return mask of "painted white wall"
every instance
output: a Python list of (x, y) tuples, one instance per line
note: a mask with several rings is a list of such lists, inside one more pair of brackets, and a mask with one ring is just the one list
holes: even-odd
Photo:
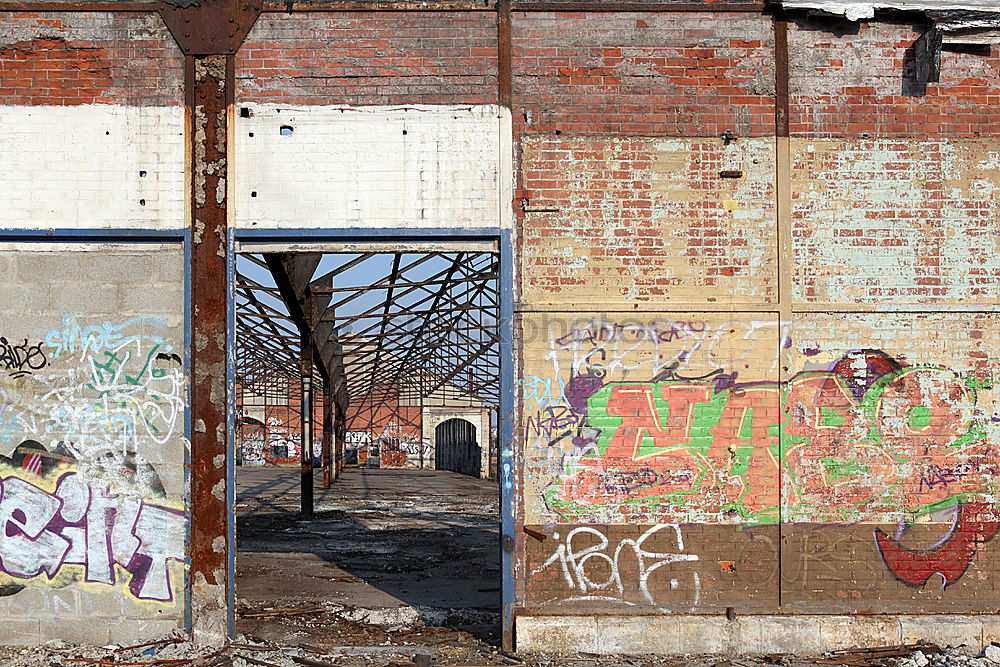
[(109, 228), (175, 229), (185, 227), (185, 188), (184, 107), (134, 107), (111, 105), (82, 105), (74, 106), (0, 106), (0, 229)]
[[(411, 228), (456, 227), (469, 228), (510, 227), (510, 114), (497, 105), (465, 106), (358, 107), (319, 106), (297, 107), (249, 104), (237, 106), (235, 130), (235, 226), (242, 228), (313, 228), (388, 227)], [(243, 118), (243, 108), (251, 115)]]

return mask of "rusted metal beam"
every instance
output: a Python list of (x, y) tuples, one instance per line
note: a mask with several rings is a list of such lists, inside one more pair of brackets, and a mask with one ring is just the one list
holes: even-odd
[(323, 396), (322, 449), (323, 487), (329, 489), (336, 474), (333, 468), (333, 439), (334, 409), (333, 393), (330, 386), (324, 386)]
[(344, 467), (344, 463), (346, 444), (346, 418), (347, 404), (342, 405), (338, 403), (336, 409), (334, 427), (335, 451), (334, 474), (335, 478), (339, 477)]
[(235, 54), (261, 12), (262, 0), (199, 0), (183, 7), (184, 3), (160, 2), (158, 10), (165, 24), (184, 53), (190, 55), (206, 55)]
[(314, 506), (313, 499), (313, 468), (312, 445), (313, 397), (312, 388), (314, 360), (313, 355), (313, 344), (311, 327), (307, 326), (303, 328), (301, 347), (301, 406), (302, 412), (300, 422), (301, 430), (300, 463), (301, 477), (300, 510), (303, 515), (309, 517), (313, 515)]
[[(429, 2), (425, 0), (403, 0), (380, 2), (337, 0), (309, 2), (285, 2), (281, 0), (269, 0), (250, 4), (257, 12), (275, 13), (374, 12), (496, 12), (504, 0), (482, 0)], [(514, 0), (507, 11), (528, 12), (643, 12), (662, 13), (685, 12), (728, 13), (758, 13), (766, 10), (763, 2), (734, 3), (653, 3), (631, 2), (563, 2), (548, 0)], [(184, 14), (184, 9), (164, 2), (93, 2), (41, 2), (20, 1), (16, 2), (0, 2), (0, 11), (58, 12), (159, 12), (166, 19), (166, 14)], [(215, 35), (188, 29), (180, 22), (173, 22), (179, 30), (174, 38), (200, 41), (208, 45), (205, 52), (222, 44), (226, 54), (240, 45), (232, 46), (235, 36), (229, 36), (228, 19), (225, 27)], [(246, 26), (232, 26), (236, 31)]]
[(726, 12), (759, 13), (765, 10), (765, 2), (753, 2), (731, 3), (722, 2), (700, 3), (654, 3), (605, 1), (585, 2), (562, 2), (558, 0), (512, 0), (512, 11), (521, 12), (641, 12), (664, 13), (689, 12), (704, 12), (713, 13)]
[[(230, 452), (228, 433), (228, 265), (227, 186), (229, 123), (235, 86), (235, 52), (259, 14), (259, 6), (254, 11), (253, 0), (204, 0), (183, 10), (159, 2), (159, 10), (184, 55), (184, 90), (190, 198), (190, 263), (187, 268), (191, 283), (190, 320), (192, 324), (190, 412), (191, 430), (190, 455), (190, 528), (188, 598), (192, 638), (197, 644), (224, 645), (233, 629), (234, 613), (229, 536), (230, 520), (229, 505), (233, 492), (228, 483)], [(217, 43), (211, 39), (199, 44), (198, 36), (226, 34), (229, 48), (215, 50), (203, 48)], [(60, 11), (74, 10), (60, 5)]]
[(263, 4), (263, 11), (271, 13), (341, 12), (364, 11), (382, 11), (395, 12), (416, 11), (420, 12), (493, 11), (496, 4), (495, 0), (401, 0), (358, 2), (347, 0), (329, 0), (286, 2), (282, 0), (269, 0)]
[(227, 532), (228, 518), (227, 481), (227, 308), (227, 216), (224, 178), (227, 170), (227, 107), (231, 103), (235, 68), (233, 56), (219, 55), (199, 57), (185, 56), (186, 109), (189, 123), (191, 190), (191, 315), (193, 342), (191, 361), (191, 499), (190, 600), (193, 638), (200, 644), (221, 645), (228, 637), (230, 592), (229, 588)]

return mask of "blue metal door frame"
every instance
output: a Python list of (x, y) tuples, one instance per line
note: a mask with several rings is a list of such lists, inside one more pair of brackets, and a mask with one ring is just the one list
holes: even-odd
[[(231, 229), (228, 247), (229, 338), (228, 401), (228, 442), (235, 443), (235, 353), (235, 241), (250, 241), (276, 243), (306, 243), (375, 241), (381, 243), (397, 243), (404, 247), (408, 242), (431, 241), (478, 240), (498, 242), (500, 262), (499, 290), (500, 296), (500, 372), (499, 441), (497, 468), (500, 487), (501, 625), (503, 649), (513, 649), (514, 597), (514, 445), (514, 361), (513, 338), (514, 288), (513, 243), (511, 230), (495, 228), (470, 229), (455, 228), (409, 229), (404, 228), (268, 229)], [(227, 482), (229, 562), (228, 608), (230, 637), (235, 637), (235, 455), (227, 456)]]

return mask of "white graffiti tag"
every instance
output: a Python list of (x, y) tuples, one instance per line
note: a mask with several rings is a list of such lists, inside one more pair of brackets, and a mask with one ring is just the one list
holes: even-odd
[(168, 561), (184, 561), (186, 519), (182, 512), (148, 503), (139, 498), (111, 493), (107, 487), (86, 482), (79, 473), (69, 472), (60, 478), (53, 494), (17, 477), (8, 477), (0, 481), (0, 565), (0, 571), (16, 579), (28, 579), (44, 574), (51, 581), (65, 565), (80, 565), (84, 567), (86, 582), (115, 585), (115, 563), (133, 575), (128, 589), (136, 598), (163, 601), (172, 600), (172, 587)]
[[(699, 561), (697, 555), (684, 553), (684, 542), (679, 524), (658, 524), (648, 529), (638, 539), (624, 538), (610, 551), (610, 541), (600, 530), (590, 527), (578, 527), (571, 530), (549, 558), (531, 574), (536, 574), (558, 562), (564, 579), (570, 589), (579, 591), (581, 595), (566, 598), (566, 602), (591, 600), (614, 601), (634, 606), (638, 603), (626, 600), (626, 588), (620, 568), (621, 559), (625, 556), (634, 556), (638, 564), (637, 582), (639, 591), (646, 602), (664, 611), (650, 590), (650, 576), (661, 568), (674, 563)], [(644, 545), (664, 530), (672, 530), (676, 538), (677, 553), (646, 550)], [(700, 581), (698, 574), (693, 572), (692, 603), (696, 605), (700, 602)], [(594, 581), (588, 573), (588, 566), (603, 564), (599, 571), (608, 573), (606, 579)], [(678, 579), (670, 578), (670, 589), (677, 589), (680, 585)], [(582, 548), (577, 547), (581, 539), (590, 545)], [(558, 532), (552, 536), (559, 539)]]

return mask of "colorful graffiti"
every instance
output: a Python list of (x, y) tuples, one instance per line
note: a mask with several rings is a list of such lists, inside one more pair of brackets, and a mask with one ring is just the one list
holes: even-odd
[[(710, 382), (611, 383), (587, 397), (586, 412), (572, 438), (586, 453), (568, 462), (562, 481), (545, 493), (549, 507), (570, 520), (602, 506), (625, 516), (631, 509), (671, 521), (741, 521), (749, 523), (893, 520), (947, 506), (989, 490), (996, 467), (987, 453), (983, 435), (972, 423), (976, 389), (943, 368), (901, 366), (877, 352), (866, 352), (857, 357), (865, 367), (860, 376), (851, 356), (828, 372), (804, 372), (783, 383), (738, 384), (720, 391)], [(779, 473), (786, 475), (779, 491)]]
[(42, 337), (45, 342), (13, 345), (0, 338), (0, 348), (10, 377), (0, 385), (0, 443), (13, 443), (8, 456), (0, 457), (0, 595), (15, 595), (28, 586), (60, 588), (72, 584), (102, 589), (114, 588), (137, 600), (174, 605), (183, 584), (187, 518), (183, 506), (182, 472), (163, 480), (150, 461), (183, 460), (185, 393), (183, 361), (167, 338), (170, 328), (160, 316), (140, 315), (119, 323), (107, 321), (90, 323), (82, 316), (67, 315)]
[(264, 441), (262, 435), (253, 434), (245, 435), (242, 444), (242, 454), (241, 465), (249, 467), (257, 467), (265, 465)]
[(433, 454), (424, 458), (425, 449), (421, 441), (421, 435), (410, 432), (415, 428), (412, 424), (401, 425), (397, 420), (388, 420), (382, 430), (375, 437), (379, 447), (380, 467), (387, 468), (423, 467), (428, 462), (433, 460)]
[[(867, 549), (891, 577), (907, 585), (943, 590), (960, 580), (985, 544), (1000, 531), (996, 494), (999, 465), (991, 434), (997, 429), (992, 382), (985, 373), (958, 373), (939, 365), (913, 363), (875, 349), (855, 349), (821, 366), (818, 349), (804, 348), (805, 368), (779, 381), (753, 381), (755, 377), (774, 377), (791, 344), (790, 328), (774, 321), (713, 324), (695, 321), (620, 324), (595, 320), (573, 321), (566, 331), (552, 333), (546, 359), (552, 372), (524, 377), (521, 383), (529, 501), (549, 537), (572, 534), (573, 540), (560, 540), (530, 570), (540, 577), (560, 562), (572, 600), (584, 599), (587, 592), (622, 599), (623, 580), (645, 581), (642, 567), (631, 567), (627, 576), (616, 576), (617, 549), (586, 532), (598, 526), (734, 526), (746, 530), (781, 525), (843, 530), (867, 524)], [(628, 604), (657, 604), (641, 586)], [(597, 587), (587, 571), (588, 563), (604, 572)], [(624, 540), (626, 552), (637, 551), (632, 537)], [(684, 597), (674, 593), (670, 601), (681, 605)]]
[[(50, 453), (34, 440), (19, 445), (11, 457), (0, 460), (0, 522), (5, 528), (0, 544), (0, 576), (6, 575), (14, 585), (3, 586), (3, 594), (17, 593), (28, 582), (60, 587), (76, 582), (115, 585), (118, 578), (123, 577), (129, 594), (141, 600), (172, 601), (174, 586), (171, 579), (171, 563), (183, 563), (186, 523), (183, 511), (147, 501), (137, 494), (138, 484), (123, 492), (113, 488), (102, 479), (79, 472), (77, 462), (63, 446)], [(156, 478), (150, 466), (137, 465), (133, 457), (129, 460), (102, 461), (104, 472)]]

